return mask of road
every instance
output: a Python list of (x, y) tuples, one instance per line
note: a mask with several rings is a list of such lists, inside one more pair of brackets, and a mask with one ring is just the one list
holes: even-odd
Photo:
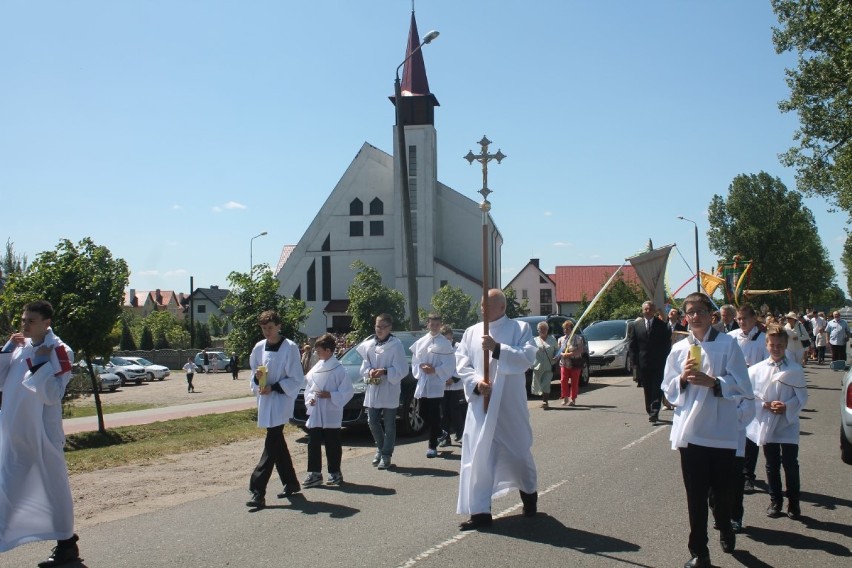
[[(394, 457), (396, 467), (386, 472), (372, 468), (368, 450), (342, 464), (346, 483), (340, 488), (312, 488), (288, 501), (274, 499), (280, 483), (273, 478), (268, 509), (252, 512), (244, 506), (248, 491), (234, 491), (147, 514), (85, 528), (80, 533), (84, 567), (200, 567), (213, 566), (420, 567), (425, 568), (518, 566), (647, 567), (682, 566), (689, 556), (686, 547), (688, 525), (677, 452), (671, 451), (668, 439), (670, 425), (650, 426), (642, 409), (642, 394), (627, 376), (599, 376), (580, 394), (577, 407), (544, 411), (530, 401), (535, 440), (533, 449), (539, 471), (540, 515), (530, 520), (521, 515), (519, 498), (514, 494), (495, 501), (493, 510), (498, 519), (488, 533), (459, 533), (456, 528), (461, 518), (455, 514), (459, 447), (453, 447), (436, 459), (425, 459), (425, 440), (402, 440)], [(715, 567), (847, 567), (852, 559), (852, 468), (840, 462), (838, 446), (838, 406), (840, 374), (823, 368), (808, 370), (810, 399), (803, 415), (800, 457), (802, 477), (802, 521), (763, 516), (769, 498), (761, 492), (746, 496), (745, 533), (739, 536), (734, 555), (722, 554), (715, 534), (711, 534), (710, 551)], [(29, 566), (44, 558), (51, 545), (37, 542), (0, 555), (0, 566)], [(343, 443), (365, 447), (371, 445), (368, 432), (346, 432)], [(104, 491), (117, 490), (104, 483)]]

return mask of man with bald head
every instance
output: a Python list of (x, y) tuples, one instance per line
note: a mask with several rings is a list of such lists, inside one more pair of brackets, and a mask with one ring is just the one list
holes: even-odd
[[(463, 384), (468, 406), (463, 438), (457, 513), (470, 515), (470, 519), (460, 524), (461, 530), (473, 530), (491, 526), (491, 500), (515, 489), (519, 490), (525, 516), (533, 517), (537, 510), (537, 474), (531, 451), (532, 433), (526, 399), (525, 372), (535, 361), (536, 349), (529, 324), (506, 318), (506, 297), (500, 289), (491, 289), (482, 304), (483, 314), (489, 320), (489, 333), (485, 335), (483, 323), (475, 324), (466, 330), (456, 352), (457, 373)], [(484, 364), (486, 353), (490, 360), (488, 381), (484, 377)]]

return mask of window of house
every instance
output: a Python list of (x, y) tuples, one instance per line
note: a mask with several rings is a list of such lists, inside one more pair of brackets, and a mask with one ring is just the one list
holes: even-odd
[(383, 202), (377, 197), (370, 202), (369, 210), (371, 215), (384, 215), (384, 209)]
[(206, 307), (208, 307), (204, 304), (197, 304), (197, 313), (206, 313)]
[(364, 235), (364, 230), (363, 221), (350, 221), (350, 237), (360, 237)]
[(354, 198), (350, 204), (350, 216), (363, 215), (364, 210), (363, 203), (359, 198)]
[(384, 221), (370, 221), (370, 236), (384, 236)]
[(521, 289), (521, 299), (527, 299), (529, 298), (527, 289)]
[(554, 313), (553, 307), (552, 296), (552, 290), (548, 288), (546, 289), (540, 289), (540, 311), (541, 315), (546, 315)]

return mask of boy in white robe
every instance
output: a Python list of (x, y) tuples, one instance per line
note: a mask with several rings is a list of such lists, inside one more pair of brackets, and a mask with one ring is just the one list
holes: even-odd
[(306, 488), (319, 485), (323, 482), (321, 449), (324, 441), (329, 475), (326, 485), (339, 485), (344, 481), (341, 470), (342, 448), (340, 436), (344, 408), (354, 395), (354, 388), (344, 368), (334, 356), (337, 341), (331, 334), (324, 334), (315, 341), (315, 348), (319, 360), (307, 374), (304, 397), (308, 418), (306, 424), (309, 436), (308, 449), (308, 474), (302, 485)]
[(442, 430), (441, 423), (441, 406), (447, 381), (452, 377), (455, 370), (455, 351), (451, 343), (440, 334), (442, 321), (440, 316), (431, 312), (427, 317), (428, 334), (417, 340), (410, 348), (412, 355), (411, 366), (413, 375), (417, 382), (414, 395), (419, 401), (420, 414), (429, 430), (426, 458), (434, 458), (438, 456), (437, 447)]
[(279, 498), (289, 497), (301, 490), (283, 432), (284, 427), (292, 416), (296, 397), (304, 383), (304, 379), (298, 345), (281, 335), (281, 318), (275, 310), (267, 310), (260, 314), (257, 321), (265, 339), (258, 342), (251, 351), (249, 360), (252, 376), (249, 387), (257, 397), (258, 427), (266, 429), (266, 436), (262, 455), (250, 478), (249, 490), (253, 496), (245, 505), (257, 509), (264, 508), (267, 485), (274, 468), (278, 473), (285, 490), (278, 494)]
[(37, 540), (58, 540), (50, 557), (38, 566), (45, 568), (79, 561), (78, 538), (73, 529), (73, 503), (63, 448), (65, 440), (62, 424), (62, 399), (71, 375), (73, 351), (52, 332), (53, 309), (48, 301), (36, 301), (26, 305), (21, 320), (21, 331), (13, 333), (0, 354), (0, 388), (3, 394), (3, 404), (0, 413), (0, 552)]
[(708, 494), (711, 488), (715, 495), (714, 517), (720, 530), (721, 549), (728, 554), (734, 552), (736, 537), (731, 524), (732, 495), (736, 469), (735, 459), (739, 441), (739, 403), (744, 399), (752, 398), (753, 394), (742, 352), (733, 338), (711, 327), (712, 302), (705, 294), (691, 293), (684, 301), (683, 308), (690, 320), (690, 334), (685, 341), (676, 342), (667, 359), (662, 387), (665, 396), (675, 407), (671, 435), (672, 449), (679, 450), (684, 487), (686, 491), (690, 529), (688, 547), (692, 556), (684, 568), (711, 568), (707, 534)]
[[(505, 317), (506, 297), (500, 289), (491, 289), (483, 300), (483, 313), (490, 323), (489, 334), (485, 336), (483, 323), (478, 323), (466, 330), (456, 352), (457, 373), (463, 383), (468, 406), (463, 438), (457, 513), (470, 515), (470, 519), (460, 524), (460, 530), (473, 530), (490, 526), (492, 522), (491, 500), (516, 489), (520, 491), (525, 516), (535, 516), (537, 509), (537, 473), (531, 450), (533, 440), (526, 398), (525, 371), (534, 363), (536, 350), (529, 325)], [(484, 349), (489, 352), (489, 381), (484, 380)], [(489, 400), (486, 412), (485, 398)]]
[(770, 326), (767, 332), (767, 346), (771, 357), (749, 369), (749, 374), (754, 385), (756, 417), (747, 430), (748, 437), (756, 444), (763, 447), (770, 498), (767, 516), (777, 517), (782, 515), (783, 498), (780, 471), (783, 464), (788, 502), (787, 516), (793, 519), (800, 518), (800, 482), (798, 461), (799, 427), (799, 414), (809, 398), (803, 369), (798, 363), (785, 357), (789, 335), (781, 326)]

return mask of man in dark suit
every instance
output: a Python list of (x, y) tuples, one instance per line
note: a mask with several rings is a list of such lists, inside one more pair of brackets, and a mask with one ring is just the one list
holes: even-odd
[(656, 424), (658, 420), (662, 396), (661, 386), (667, 357), (671, 349), (671, 332), (665, 322), (655, 316), (657, 311), (655, 304), (651, 301), (645, 301), (642, 306), (642, 316), (633, 322), (633, 331), (630, 342), (630, 352), (644, 391), (645, 406), (649, 416), (649, 422)]

